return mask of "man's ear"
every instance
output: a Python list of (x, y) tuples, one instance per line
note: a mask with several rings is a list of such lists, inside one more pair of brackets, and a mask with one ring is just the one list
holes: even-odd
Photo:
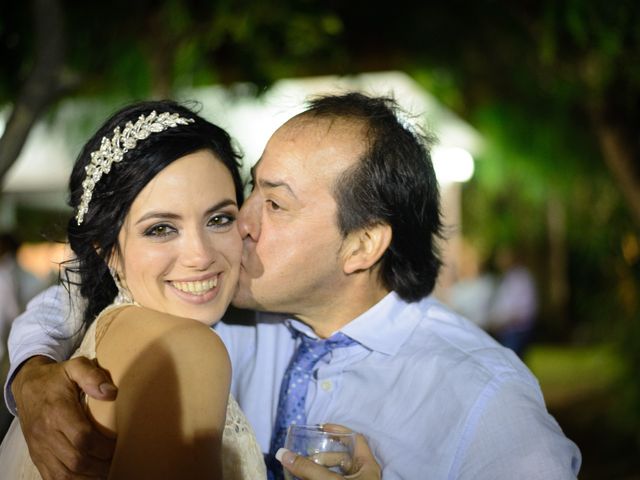
[(343, 257), (344, 259), (343, 270), (345, 274), (350, 274), (359, 271), (368, 270), (377, 263), (389, 246), (392, 238), (392, 230), (390, 225), (386, 224), (377, 224), (351, 232), (348, 236), (343, 247)]

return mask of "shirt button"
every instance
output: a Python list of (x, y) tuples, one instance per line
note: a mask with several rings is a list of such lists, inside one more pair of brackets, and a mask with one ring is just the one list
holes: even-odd
[(333, 386), (331, 381), (329, 380), (325, 380), (321, 382), (321, 389), (327, 392), (332, 390), (332, 388)]

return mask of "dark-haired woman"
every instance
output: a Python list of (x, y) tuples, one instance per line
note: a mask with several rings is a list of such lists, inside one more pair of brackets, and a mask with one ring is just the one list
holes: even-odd
[[(238, 277), (242, 242), (234, 222), (243, 197), (236, 156), (227, 133), (186, 108), (172, 102), (146, 102), (124, 108), (109, 119), (87, 143), (77, 159), (70, 180), (70, 203), (75, 213), (68, 226), (69, 244), (76, 257), (66, 270), (73, 272), (84, 301), (84, 321), (88, 329), (77, 354), (93, 358), (110, 373), (120, 392), (115, 402), (101, 402), (87, 397), (87, 411), (104, 432), (117, 437), (110, 479), (149, 478), (178, 479), (219, 478), (244, 480), (266, 478), (262, 456), (251, 429), (233, 398), (229, 396), (230, 363), (223, 343), (209, 327), (220, 319), (233, 297)], [(30, 459), (17, 419), (0, 448), (0, 470), (3, 479), (36, 479), (40, 476)]]

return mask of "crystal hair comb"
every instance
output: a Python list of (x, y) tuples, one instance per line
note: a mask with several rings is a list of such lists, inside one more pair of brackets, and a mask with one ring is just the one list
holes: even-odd
[(103, 137), (100, 148), (91, 153), (91, 162), (85, 167), (86, 177), (82, 184), (83, 192), (76, 216), (77, 225), (81, 225), (88, 210), (95, 186), (102, 176), (109, 173), (113, 163), (121, 162), (125, 154), (135, 148), (138, 141), (146, 139), (152, 134), (182, 125), (186, 125), (196, 120), (182, 117), (177, 113), (164, 112), (159, 114), (153, 110), (148, 116), (141, 115), (135, 123), (127, 122), (121, 132), (119, 125), (115, 128), (111, 138)]

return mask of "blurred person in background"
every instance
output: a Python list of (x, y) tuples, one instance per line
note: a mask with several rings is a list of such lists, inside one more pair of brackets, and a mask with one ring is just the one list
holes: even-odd
[(522, 261), (516, 251), (510, 247), (500, 247), (495, 256), (496, 266), (500, 273), (496, 289), (489, 312), (489, 330), (501, 344), (511, 349), (522, 358), (532, 338), (538, 309), (538, 295), (535, 281), (532, 274)]
[[(18, 289), (18, 285), (16, 274), (15, 243), (10, 235), (3, 233), (0, 237), (0, 378), (4, 383), (8, 369), (8, 358), (6, 344), (11, 324), (20, 312)], [(4, 404), (0, 408), (0, 437), (3, 437), (11, 421), (11, 415)]]
[(15, 307), (19, 312), (23, 311), (28, 301), (41, 291), (47, 286), (47, 282), (40, 279), (22, 267), (19, 262), (17, 257), (21, 244), (17, 237), (10, 233), (2, 233), (0, 236), (0, 270), (1, 296), (3, 307), (7, 298), (7, 311)]
[(448, 295), (448, 302), (454, 310), (472, 321), (481, 328), (485, 330), (489, 330), (490, 311), (496, 288), (496, 276), (491, 267), (492, 263), (490, 259), (483, 261), (479, 260), (479, 253), (469, 242), (463, 241), (457, 266), (457, 281), (452, 285)]
[(17, 243), (11, 235), (7, 234), (0, 234), (0, 337), (2, 341), (0, 344), (0, 358), (4, 358), (6, 350), (6, 340), (12, 321), (21, 312), (20, 303), (20, 287), (18, 279), (18, 270), (19, 266), (16, 259)]

